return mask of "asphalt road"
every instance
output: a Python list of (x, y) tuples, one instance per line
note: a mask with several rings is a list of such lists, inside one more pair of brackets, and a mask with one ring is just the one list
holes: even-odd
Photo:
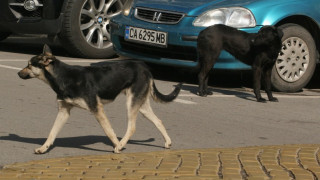
[[(161, 92), (169, 93), (177, 82), (184, 81), (183, 89), (176, 101), (169, 104), (159, 104), (152, 102), (153, 110), (163, 122), (173, 142), (172, 149), (178, 149), (255, 146), (265, 145), (302, 144), (320, 144), (319, 132), (320, 126), (319, 110), (320, 100), (320, 78), (314, 78), (307, 88), (300, 92), (288, 94), (284, 93), (274, 93), (280, 102), (257, 103), (252, 93), (249, 73), (233, 72), (225, 72), (213, 73), (210, 83), (214, 95), (205, 98), (195, 95), (197, 87), (195, 74), (170, 68), (159, 68), (152, 66), (152, 71), (156, 79), (156, 85)], [(54, 92), (44, 83), (36, 79), (28, 80), (22, 80), (16, 75), (19, 70), (27, 65), (27, 60), (42, 51), (43, 43), (49, 43), (41, 38), (11, 38), (0, 44), (0, 166), (17, 162), (23, 162), (33, 160), (80, 155), (99, 155), (113, 152), (111, 143), (104, 134), (102, 129), (94, 118), (89, 112), (79, 109), (73, 109), (69, 120), (58, 136), (53, 147), (48, 153), (41, 155), (34, 155), (33, 150), (41, 146), (45, 141), (55, 119), (57, 111), (57, 105)], [(122, 152), (136, 152), (163, 151), (164, 141), (155, 127), (147, 120), (139, 114), (136, 132)], [(125, 97), (121, 94), (114, 103), (105, 106), (106, 112), (119, 139), (124, 135), (127, 126), (126, 119)], [(53, 53), (60, 59), (70, 64), (87, 65), (113, 60), (119, 60), (118, 56), (108, 60), (88, 60), (72, 58), (57, 44), (52, 44)]]

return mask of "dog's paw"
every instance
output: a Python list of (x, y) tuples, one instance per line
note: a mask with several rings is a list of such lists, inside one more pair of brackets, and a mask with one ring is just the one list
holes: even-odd
[(208, 96), (206, 95), (208, 94), (202, 91), (198, 91), (197, 94), (199, 96), (204, 97)]
[(209, 95), (213, 95), (213, 92), (208, 90), (206, 90), (206, 94)]
[(260, 98), (256, 100), (258, 101), (256, 102), (266, 103), (266, 99), (262, 98)]
[(49, 148), (45, 147), (41, 147), (34, 150), (35, 155), (36, 154), (44, 154), (47, 150)]
[(279, 102), (279, 100), (277, 98), (273, 97), (268, 99), (270, 100), (268, 101), (275, 102)]
[(122, 148), (123, 147), (117, 146), (114, 148), (114, 153), (119, 154)]
[(167, 142), (166, 141), (165, 146), (166, 149), (170, 149), (172, 145), (171, 141), (170, 143), (168, 142)]
[(203, 91), (199, 91), (198, 90), (197, 95), (204, 97), (206, 97), (208, 95), (213, 95), (213, 92), (208, 90), (201, 90)]

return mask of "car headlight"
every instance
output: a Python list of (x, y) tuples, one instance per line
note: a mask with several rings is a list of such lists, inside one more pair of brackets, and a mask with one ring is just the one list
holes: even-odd
[(124, 5), (123, 8), (123, 12), (122, 12), (124, 16), (128, 16), (133, 5), (134, 0), (127, 0)]
[(193, 25), (196, 26), (203, 27), (207, 27), (216, 24), (224, 24), (232, 27), (239, 28), (250, 27), (254, 27), (256, 26), (256, 22), (254, 17), (252, 13), (247, 9), (240, 7), (231, 7), (229, 8), (222, 8), (210, 10), (202, 14), (194, 20)]

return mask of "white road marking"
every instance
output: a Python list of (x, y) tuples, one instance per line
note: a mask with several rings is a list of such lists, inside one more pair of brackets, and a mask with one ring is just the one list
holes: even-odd
[(27, 62), (27, 60), (11, 59), (9, 60), (0, 60), (0, 62)]
[[(71, 59), (67, 60), (69, 59), (65, 59), (60, 61), (67, 62), (74, 62), (79, 63), (83, 62), (84, 63), (88, 63), (92, 62), (93, 63), (102, 62), (106, 61), (107, 62), (106, 60), (73, 60)], [(0, 60), (0, 62), (28, 62), (28, 59), (23, 59), (25, 60), (19, 59), (16, 59), (12, 60)], [(116, 59), (111, 59), (114, 60), (118, 60)]]
[(174, 101), (178, 103), (186, 104), (191, 105), (198, 104), (195, 102), (181, 99), (175, 99)]
[(3, 68), (16, 70), (20, 70), (23, 68), (12, 67), (14, 66), (1, 65), (0, 63), (0, 67)]
[[(91, 60), (85, 59), (73, 59), (63, 58), (65, 59), (60, 61), (66, 62), (70, 62), (79, 63), (83, 62), (84, 63), (90, 63), (107, 62), (117, 60), (126, 60), (125, 58), (121, 57), (117, 58), (111, 59), (96, 59), (98, 60), (90, 59)], [(5, 60), (4, 59), (0, 60), (0, 62), (26, 62), (29, 60), (27, 59), (9, 59)], [(58, 59), (62, 59), (60, 58), (58, 57)]]

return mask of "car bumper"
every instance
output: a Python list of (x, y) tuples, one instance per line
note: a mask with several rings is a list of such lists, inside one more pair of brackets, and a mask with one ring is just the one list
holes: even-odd
[[(198, 63), (196, 50), (197, 44), (196, 40), (199, 33), (203, 28), (192, 26), (193, 17), (185, 17), (180, 23), (175, 25), (157, 24), (153, 24), (132, 18), (129, 18), (121, 15), (114, 18), (110, 24), (111, 26), (111, 38), (115, 50), (118, 54), (129, 57), (142, 60), (147, 62), (180, 67), (196, 67)], [(168, 33), (168, 44), (166, 48), (131, 42), (124, 40), (124, 35), (126, 26), (130, 26), (166, 32)], [(222, 51), (218, 60), (214, 67), (215, 68), (220, 69), (241, 70), (250, 69), (251, 67), (239, 61), (225, 51)], [(254, 33), (258, 31), (260, 27), (255, 28), (242, 29), (246, 32)]]
[(43, 20), (28, 22), (29, 21), (22, 22), (16, 23), (18, 22), (0, 22), (0, 28), (5, 31), (9, 32), (27, 34), (50, 34), (54, 35), (60, 32), (61, 28), (61, 23), (62, 19), (60, 18), (52, 20)]
[(11, 9), (8, 4), (8, 1), (0, 1), (0, 32), (7, 32), (27, 34), (56, 34), (60, 32), (62, 22), (63, 18), (63, 14), (61, 11), (62, 6), (62, 2), (59, 3), (54, 0), (45, 0), (42, 7), (34, 11), (26, 11), (23, 7), (13, 6), (19, 9)]

